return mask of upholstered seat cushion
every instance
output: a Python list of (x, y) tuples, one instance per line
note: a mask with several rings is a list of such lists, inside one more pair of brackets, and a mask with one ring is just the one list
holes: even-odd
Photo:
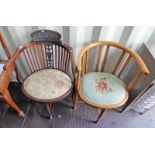
[(41, 101), (46, 100), (50, 100), (62, 97), (64, 95), (70, 91), (72, 86), (72, 82), (70, 77), (65, 73), (59, 70), (53, 69), (45, 69), (36, 72), (27, 77), (24, 81), (23, 86), (24, 93), (31, 98), (34, 99)]
[(119, 79), (115, 76), (109, 73), (97, 72), (91, 72), (87, 74), (86, 74), (82, 77), (81, 84), (81, 88), (82, 96), (89, 101), (95, 103), (93, 104), (104, 105), (104, 104), (107, 105), (117, 104), (121, 102), (122, 102), (127, 99), (127, 92), (125, 88), (125, 84)]

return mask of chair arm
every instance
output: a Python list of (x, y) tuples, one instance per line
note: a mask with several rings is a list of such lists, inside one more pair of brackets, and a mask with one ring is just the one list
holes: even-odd
[(150, 72), (142, 59), (137, 53), (134, 53), (134, 55), (132, 55), (139, 68), (141, 73), (145, 75), (151, 74), (150, 73)]
[(10, 68), (12, 68), (10, 67), (15, 65), (15, 62), (18, 58), (21, 52), (21, 49), (25, 47), (21, 46), (18, 48), (17, 48), (13, 55), (12, 55), (6, 64), (5, 63), (4, 70), (8, 70)]
[(75, 79), (77, 71), (78, 71), (77, 65), (75, 63), (74, 55), (73, 48), (66, 44), (62, 45), (65, 47), (69, 50), (71, 59), (70, 58), (71, 62), (72, 71), (74, 78)]

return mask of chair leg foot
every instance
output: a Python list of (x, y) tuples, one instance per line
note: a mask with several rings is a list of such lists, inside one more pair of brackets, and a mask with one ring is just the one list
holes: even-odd
[(18, 107), (12, 98), (8, 90), (7, 89), (4, 95), (4, 101), (10, 106), (18, 112), (19, 116), (20, 116), (24, 117), (25, 115), (22, 110)]
[(74, 110), (76, 111), (77, 110), (78, 102), (78, 92), (75, 92), (74, 97)]
[(102, 109), (96, 121), (94, 122), (96, 123), (100, 122), (99, 121), (102, 117), (105, 111), (105, 109)]
[(47, 110), (49, 115), (49, 119), (52, 120), (52, 103), (47, 103)]
[(23, 111), (21, 111), (17, 114), (20, 115), (18, 116), (25, 117), (25, 115)]

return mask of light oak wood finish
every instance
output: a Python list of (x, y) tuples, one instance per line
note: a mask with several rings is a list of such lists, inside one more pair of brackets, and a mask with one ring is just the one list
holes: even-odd
[(138, 74), (137, 72), (137, 74), (131, 81), (128, 85), (127, 88), (129, 92), (134, 86), (142, 74), (140, 71)]
[(125, 54), (125, 51), (123, 50), (114, 68), (112, 72), (112, 74), (116, 74), (115, 73), (117, 70)]
[[(88, 44), (84, 47), (81, 50), (78, 56), (78, 60), (77, 65), (78, 63), (78, 75), (75, 88), (76, 92), (74, 103), (74, 108), (77, 109), (78, 100), (78, 96), (86, 103), (91, 106), (97, 109), (101, 109), (101, 113), (99, 115), (97, 119), (97, 123), (100, 120), (104, 112), (104, 110), (109, 109), (114, 109), (119, 108), (119, 107), (124, 105), (128, 99), (129, 94), (129, 90), (130, 90), (133, 88), (140, 76), (141, 75), (148, 75), (149, 73), (149, 71), (145, 64), (141, 58), (136, 52), (129, 48), (121, 44), (116, 42), (100, 41), (95, 41), (97, 42), (92, 42)], [(84, 71), (84, 66), (89, 64), (83, 59), (83, 58), (86, 53), (86, 51), (90, 51), (91, 48), (95, 48), (93, 47), (99, 47), (99, 49), (96, 67), (95, 69), (98, 73), (100, 64), (101, 64), (103, 72), (105, 65), (108, 58), (108, 54), (110, 51), (110, 47), (113, 47), (117, 49), (121, 49), (122, 52), (112, 71), (112, 74), (115, 74), (123, 59), (126, 53), (128, 56), (124, 63), (123, 64), (118, 74), (118, 79), (123, 74), (131, 59), (135, 60), (135, 61), (138, 66), (139, 70), (139, 74), (134, 77), (129, 84), (126, 84), (122, 81), (124, 84), (125, 89), (126, 87), (126, 97), (120, 103), (112, 104), (112, 105), (104, 103), (105, 104), (97, 104), (92, 102), (84, 97), (80, 87), (81, 87), (80, 83), (81, 81), (81, 77), (85, 74), (87, 74)], [(106, 48), (103, 60), (101, 60), (102, 50), (103, 47), (107, 47)]]
[(100, 46), (99, 49), (97, 61), (96, 69), (97, 73), (99, 70), (99, 66), (102, 53), (103, 47), (104, 46)]
[[(18, 112), (19, 116), (20, 116), (24, 117), (24, 113), (17, 105), (12, 98), (8, 90), (8, 88), (10, 81), (12, 77), (13, 71), (17, 72), (16, 73), (16, 77), (18, 81), (21, 77), (19, 76), (21, 76), (19, 70), (18, 72), (17, 67), (14, 63), (14, 65), (10, 66), (11, 67), (6, 70), (5, 71), (4, 69), (0, 75), (0, 99), (5, 101), (5, 103), (6, 103)], [(0, 44), (1, 42), (3, 49), (4, 47), (4, 51), (6, 54), (8, 59), (11, 57), (11, 54), (1, 33), (0, 31)], [(0, 63), (1, 63), (6, 65), (8, 62), (8, 60), (7, 60), (1, 60)]]
[(133, 56), (129, 55), (126, 60), (119, 73), (118, 76), (119, 77), (122, 75), (126, 68), (128, 64), (132, 57)]
[(104, 58), (102, 66), (102, 71), (104, 71), (104, 69), (107, 59), (110, 46), (108, 44), (106, 49)]
[(85, 68), (86, 72), (87, 73), (88, 73), (89, 63), (89, 50), (87, 50), (86, 53), (86, 70)]

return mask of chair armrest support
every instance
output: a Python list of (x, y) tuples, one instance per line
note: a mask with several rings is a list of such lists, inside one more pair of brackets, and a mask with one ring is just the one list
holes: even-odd
[(74, 79), (75, 81), (76, 74), (78, 70), (78, 69), (75, 63), (74, 55), (73, 48), (66, 44), (62, 45), (67, 48), (69, 50), (70, 54), (71, 59), (70, 57), (72, 71)]

